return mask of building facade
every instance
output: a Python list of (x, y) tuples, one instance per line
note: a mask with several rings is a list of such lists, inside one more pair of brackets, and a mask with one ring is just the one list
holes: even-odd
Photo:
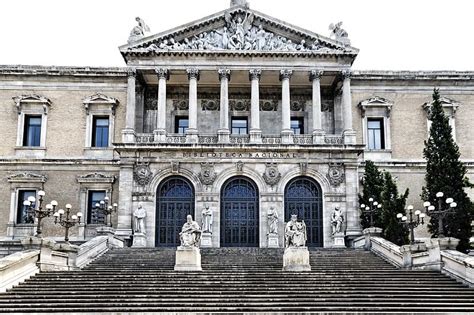
[[(122, 68), (0, 66), (0, 130), (2, 135), (0, 169), (0, 240), (9, 241), (33, 234), (34, 223), (25, 210), (22, 201), (42, 190), (46, 190), (45, 203), (56, 199), (60, 206), (69, 203), (84, 214), (84, 222), (72, 230), (73, 240), (88, 240), (96, 234), (96, 228), (108, 223), (94, 205), (106, 197), (119, 208), (111, 217), (116, 234), (126, 239), (133, 238), (133, 212), (141, 204), (146, 211), (146, 246), (177, 246), (179, 232), (188, 213), (201, 222), (203, 209), (212, 212), (212, 235), (206, 247), (256, 247), (283, 246), (284, 223), (295, 212), (308, 226), (308, 246), (332, 246), (330, 217), (334, 207), (341, 207), (345, 216), (344, 229), (347, 243), (361, 235), (358, 195), (364, 160), (370, 159), (396, 176), (400, 188), (410, 187), (409, 202), (421, 207), (420, 194), (426, 168), (421, 152), (429, 129), (428, 113), (433, 87), (440, 87), (444, 109), (449, 116), (454, 136), (473, 179), (474, 148), (474, 88), (472, 72), (404, 72), (351, 70), (358, 50), (350, 45), (346, 32), (336, 24), (331, 39), (302, 29), (248, 8), (247, 4), (235, 4), (226, 10), (162, 33), (146, 36), (146, 25), (139, 18), (127, 44), (119, 48), (127, 66)], [(278, 215), (279, 242), (268, 242), (268, 215)], [(44, 223), (44, 235), (59, 238), (62, 232), (48, 217)], [(420, 229), (418, 237), (426, 236)]]

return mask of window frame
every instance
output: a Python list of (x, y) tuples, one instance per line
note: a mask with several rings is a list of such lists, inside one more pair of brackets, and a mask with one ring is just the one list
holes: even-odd
[[(231, 135), (241, 136), (248, 135), (249, 133), (249, 121), (247, 116), (232, 116), (231, 119), (231, 124), (230, 129)], [(238, 121), (236, 120), (241, 120), (246, 122), (245, 131), (245, 133), (241, 133), (240, 131), (245, 127), (234, 127), (234, 121)], [(239, 131), (239, 133), (234, 133), (234, 128), (238, 129)]]
[[(366, 128), (367, 128), (366, 132), (367, 150), (374, 151), (378, 151), (385, 150), (385, 134), (384, 117), (368, 117), (367, 120)], [(380, 130), (380, 148), (374, 148), (376, 147), (371, 148), (371, 143), (370, 139), (371, 135), (371, 130), (375, 130), (377, 129), (371, 128), (369, 127), (370, 123), (371, 122), (378, 122), (380, 128), (378, 129), (377, 130)]]
[[(19, 188), (16, 193), (16, 211), (15, 224), (20, 225), (30, 224), (34, 224), (35, 222), (34, 216), (32, 219), (32, 222), (20, 222), (22, 221), (20, 215), (20, 207), (22, 207), (21, 213), (25, 212), (25, 207), (27, 207), (23, 205), (23, 201), (28, 200), (24, 198), (24, 193), (29, 192), (33, 192), (32, 197), (33, 195), (36, 199), (38, 197), (37, 194), (38, 190), (33, 188)], [(23, 196), (22, 200), (20, 200), (21, 195), (22, 196)]]
[[(102, 217), (103, 222), (98, 220), (97, 222), (92, 222), (93, 217), (93, 213), (95, 210), (95, 204), (99, 202), (104, 199), (107, 195), (107, 190), (105, 189), (91, 189), (87, 191), (86, 222), (86, 224), (91, 225), (106, 225), (106, 216), (102, 214), (103, 215), (97, 215), (97, 217)], [(99, 200), (92, 200), (94, 193), (103, 193), (103, 198)]]
[[(290, 119), (290, 128), (293, 132), (294, 135), (304, 135), (305, 133), (305, 118), (300, 116), (291, 116)], [(298, 121), (300, 133), (296, 133), (295, 128), (293, 128), (292, 123), (294, 121)]]
[[(189, 116), (183, 115), (178, 115), (180, 116), (175, 116), (175, 120), (174, 131), (175, 134), (185, 135), (187, 130), (189, 129)], [(179, 124), (180, 120), (187, 120), (187, 127), (185, 128), (183, 128), (183, 132), (181, 134), (180, 129), (182, 128)]]
[[(22, 143), (23, 141), (23, 147), (41, 147), (41, 139), (42, 119), (41, 115), (27, 114), (25, 114), (24, 121), (24, 125), (23, 138)], [(38, 129), (39, 135), (33, 136), (31, 140), (30, 138), (30, 127), (37, 127), (34, 129)], [(31, 120), (33, 119), (39, 119), (39, 124), (40, 125), (36, 124), (37, 125), (31, 124)], [(32, 145), (31, 142), (35, 142)]]
[[(91, 144), (91, 148), (108, 148), (110, 145), (110, 116), (93, 115), (92, 120), (92, 125)], [(97, 140), (97, 130), (98, 126), (97, 125), (97, 121), (101, 119), (103, 119), (103, 120), (107, 119), (107, 138), (106, 136), (107, 145), (98, 145)], [(103, 141), (104, 139), (100, 140)]]

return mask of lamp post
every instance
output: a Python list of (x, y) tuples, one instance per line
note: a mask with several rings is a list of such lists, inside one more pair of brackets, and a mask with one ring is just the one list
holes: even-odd
[(59, 224), (65, 228), (65, 241), (69, 243), (69, 228), (73, 227), (74, 226), (80, 222), (82, 216), (82, 212), (79, 212), (75, 215), (70, 216), (70, 212), (72, 207), (70, 204), (66, 204), (66, 212), (62, 209), (60, 209), (56, 212), (53, 215), (55, 219), (55, 224)]
[(41, 220), (46, 217), (50, 216), (55, 210), (56, 206), (59, 204), (54, 199), (51, 203), (46, 205), (44, 209), (43, 208), (44, 196), (47, 194), (43, 190), (39, 190), (37, 194), (38, 194), (38, 199), (33, 196), (28, 197), (28, 199), (23, 202), (23, 205), (27, 207), (27, 211), (28, 215), (32, 215), (38, 219), (36, 234), (37, 237), (41, 237), (42, 232), (41, 227)]
[[(109, 221), (109, 226), (112, 227), (112, 220), (111, 215), (113, 212), (117, 212), (118, 204), (116, 203), (111, 204), (113, 205), (109, 205), (109, 198), (107, 195), (104, 199), (99, 202), (95, 204), (95, 209), (105, 214), (106, 224), (107, 226), (107, 221)], [(110, 218), (109, 219), (109, 220), (106, 219)]]
[(421, 224), (422, 225), (424, 224), (424, 220), (425, 214), (420, 211), (421, 210), (416, 210), (414, 213), (416, 220), (413, 216), (413, 207), (414, 206), (410, 205), (406, 208), (409, 212), (409, 217), (406, 216), (401, 213), (397, 214), (398, 223), (402, 225), (403, 226), (407, 226), (410, 230), (410, 243), (412, 246), (415, 242), (414, 232), (414, 228), (415, 228)]
[(444, 238), (443, 225), (443, 221), (448, 214), (454, 213), (454, 208), (457, 208), (457, 203), (451, 198), (446, 198), (445, 202), (446, 206), (443, 207), (443, 201), (442, 199), (445, 193), (441, 192), (437, 192), (436, 197), (438, 200), (438, 209), (435, 209), (435, 206), (430, 203), (429, 201), (425, 201), (423, 205), (426, 209), (428, 214), (431, 216), (433, 215), (438, 216), (438, 238)]
[(375, 213), (382, 208), (382, 205), (380, 204), (371, 197), (370, 199), (369, 197), (369, 202), (367, 205), (363, 204), (360, 205), (361, 210), (365, 215), (369, 215), (370, 219), (370, 227), (373, 227), (374, 225), (374, 218), (373, 218)]

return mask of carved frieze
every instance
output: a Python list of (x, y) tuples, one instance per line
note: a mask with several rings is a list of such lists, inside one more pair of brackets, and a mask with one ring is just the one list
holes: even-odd
[(212, 111), (219, 110), (220, 106), (220, 104), (218, 100), (212, 99), (203, 99), (202, 98), (201, 103), (202, 110), (207, 111)]
[(113, 175), (107, 175), (102, 173), (94, 172), (95, 173), (90, 173), (85, 175), (81, 175), (77, 176), (77, 181), (80, 183), (112, 183), (115, 181), (116, 177)]
[(13, 97), (13, 100), (17, 109), (19, 115), (22, 111), (22, 105), (27, 104), (27, 103), (41, 105), (43, 108), (44, 114), (48, 114), (48, 110), (51, 105), (51, 101), (47, 98), (46, 97), (35, 94), (29, 94), (25, 95), (22, 95)]
[(305, 175), (307, 172), (308, 167), (308, 163), (306, 162), (300, 162), (299, 165), (300, 169), (300, 173), (303, 175)]
[(278, 101), (276, 100), (260, 100), (260, 110), (263, 111), (277, 111), (278, 105)]
[(229, 104), (232, 111), (249, 111), (250, 105), (250, 101), (247, 99), (241, 99), (235, 100), (235, 99), (229, 101)]
[(266, 163), (266, 167), (265, 171), (262, 176), (266, 183), (269, 185), (273, 186), (279, 182), (281, 178), (281, 174), (278, 169), (277, 163)]
[(242, 172), (243, 170), (244, 163), (243, 162), (239, 160), (236, 164), (236, 168), (237, 172)]
[(141, 186), (145, 186), (149, 184), (153, 176), (153, 174), (148, 163), (141, 163), (136, 165), (135, 164), (134, 173), (134, 179), (137, 184)]
[(217, 177), (217, 173), (215, 171), (214, 167), (214, 163), (208, 162), (204, 162), (202, 163), (201, 164), (201, 171), (198, 176), (201, 182), (205, 185), (212, 185)]
[(174, 110), (188, 110), (189, 108), (189, 101), (185, 99), (174, 99), (173, 102), (173, 106)]
[(180, 171), (180, 162), (178, 161), (172, 161), (171, 163), (171, 167), (172, 173), (179, 173)]
[(344, 167), (342, 163), (329, 163), (329, 168), (328, 172), (327, 177), (331, 185), (336, 187), (343, 183), (345, 179)]
[(39, 182), (43, 183), (47, 181), (48, 177), (45, 175), (38, 174), (30, 172), (19, 172), (21, 173), (16, 173), (11, 175), (7, 178), (9, 182)]
[(110, 97), (101, 93), (96, 93), (83, 99), (83, 104), (86, 111), (86, 114), (89, 115), (90, 106), (95, 104), (97, 105), (101, 105), (110, 106), (110, 108), (112, 115), (115, 115), (116, 107), (118, 106), (119, 102), (116, 98)]
[(304, 111), (305, 109), (305, 100), (303, 99), (294, 99), (296, 100), (292, 100), (290, 104), (290, 110), (293, 111)]

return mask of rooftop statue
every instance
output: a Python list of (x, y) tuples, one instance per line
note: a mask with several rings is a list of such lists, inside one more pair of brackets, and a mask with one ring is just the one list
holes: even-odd
[(130, 33), (130, 35), (128, 41), (130, 43), (138, 40), (144, 37), (146, 32), (150, 32), (150, 28), (149, 27), (144, 21), (144, 20), (139, 17), (136, 17), (135, 20), (137, 21), (138, 25), (134, 27)]
[(247, 8), (249, 8), (249, 4), (248, 1), (244, 0), (231, 0), (230, 3), (230, 7), (237, 6), (243, 6)]
[(349, 40), (347, 31), (342, 28), (342, 21), (335, 24), (331, 23), (329, 26), (330, 34), (330, 38), (331, 38), (342, 43), (346, 45), (350, 45), (350, 40)]

